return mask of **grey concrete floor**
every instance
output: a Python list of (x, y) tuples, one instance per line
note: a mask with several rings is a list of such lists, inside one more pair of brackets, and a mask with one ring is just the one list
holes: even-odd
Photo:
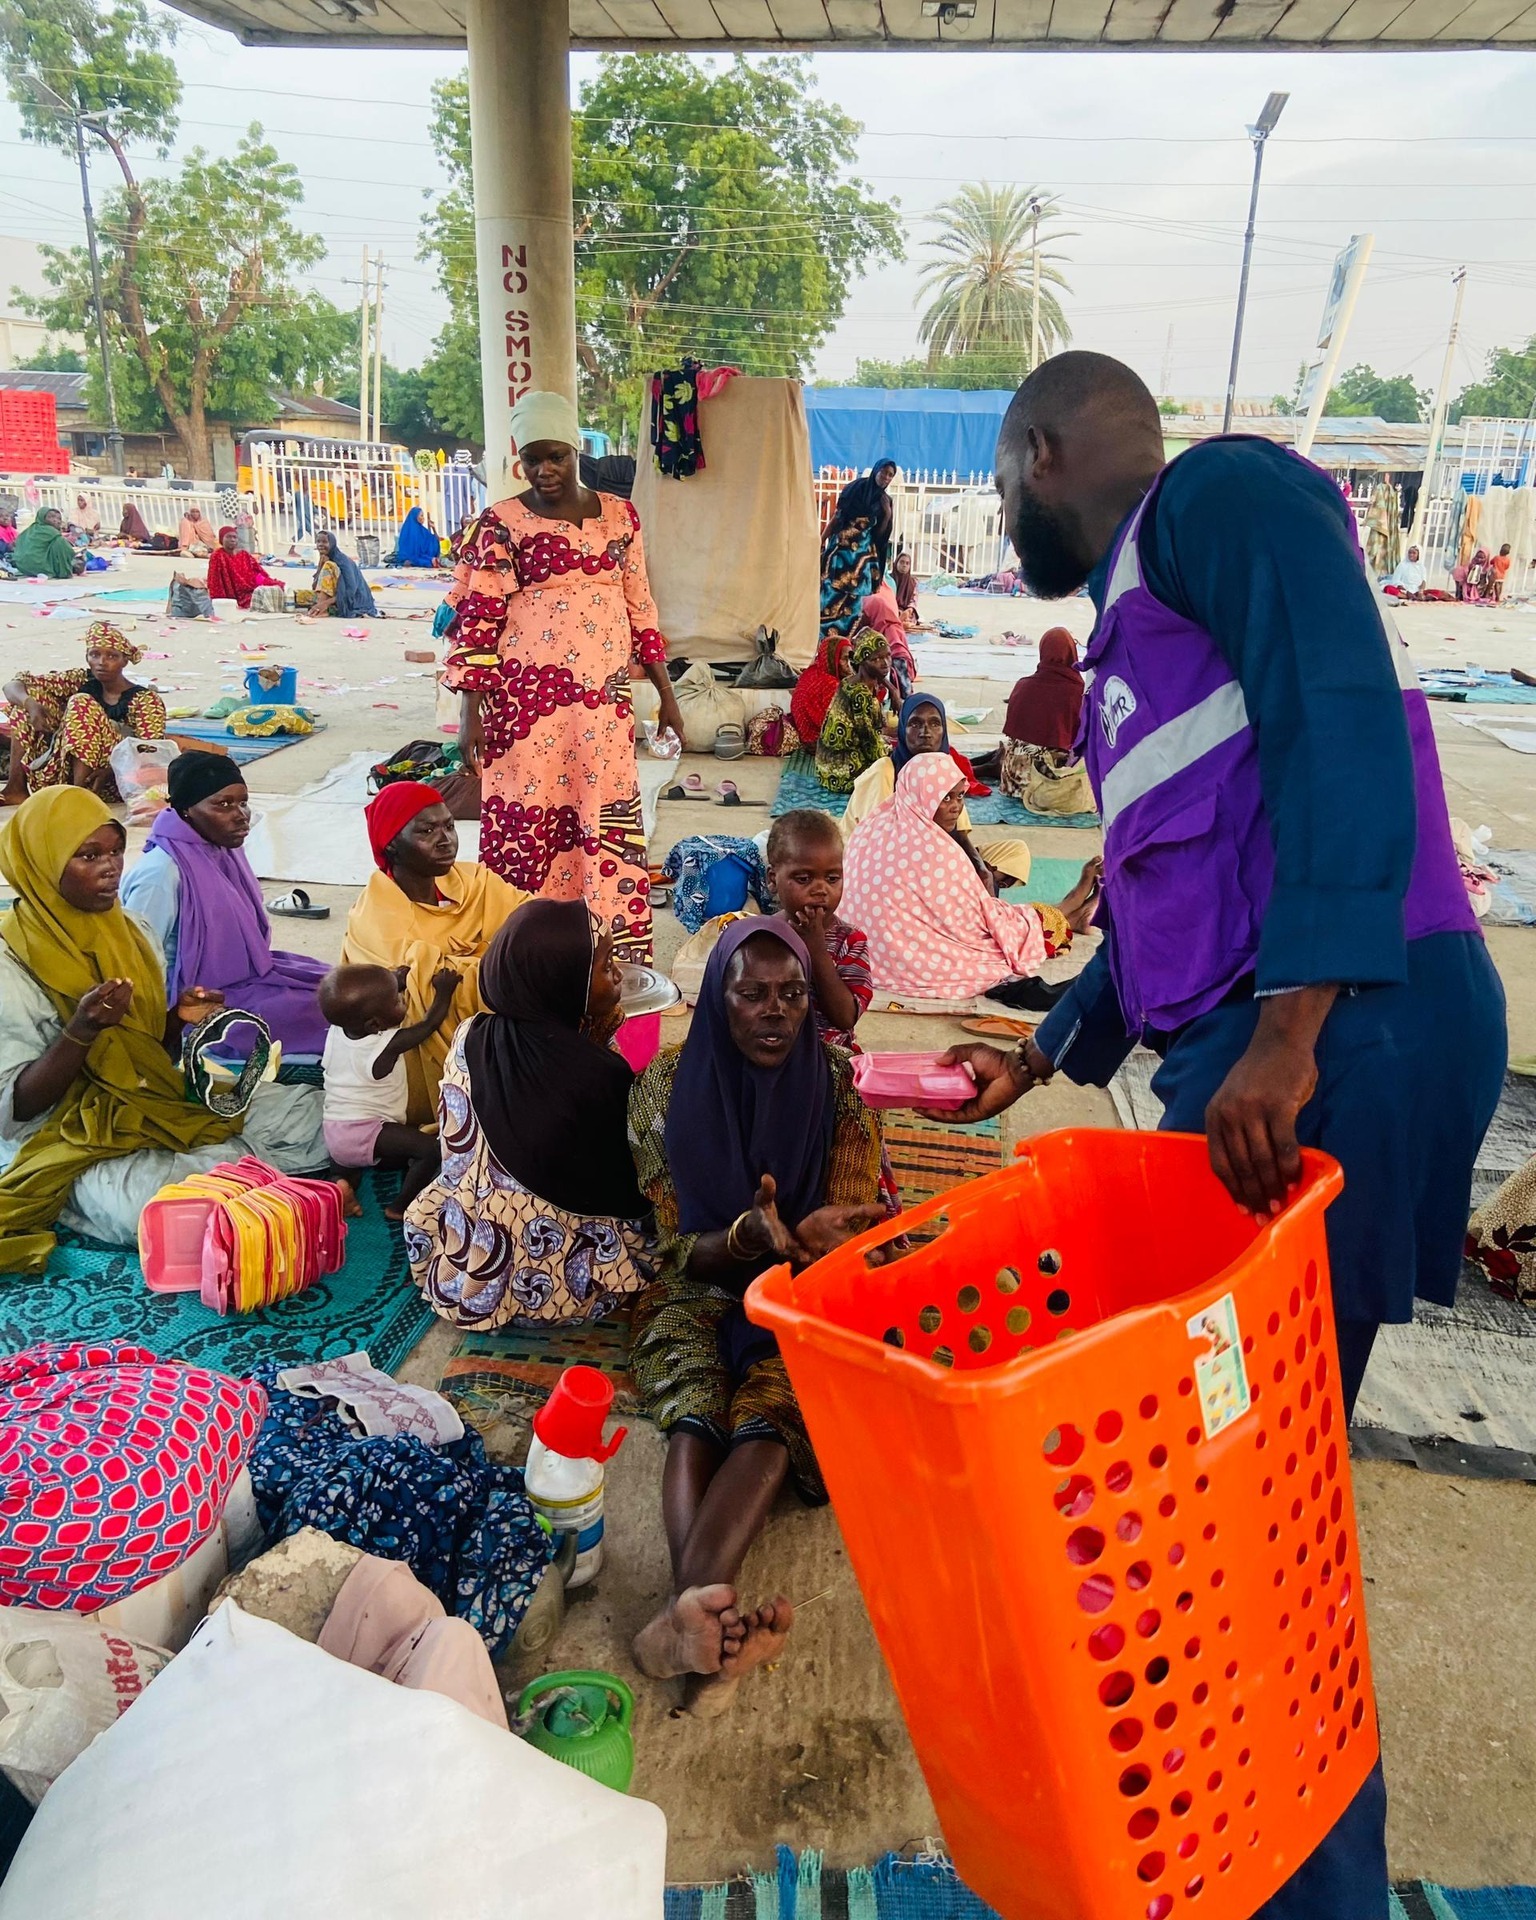
[[(665, 1552), (658, 1515), (661, 1437), (640, 1421), (609, 1472), (609, 1561), (591, 1595), (575, 1600), (549, 1664), (606, 1666), (635, 1679), (640, 1697), (636, 1790), (657, 1801), (669, 1819), (673, 1880), (713, 1880), (770, 1861), (775, 1844), (824, 1847), (832, 1864), (855, 1864), (934, 1833), (934, 1816), (831, 1513), (783, 1505), (750, 1558), (741, 1584), (748, 1597), (786, 1591), (803, 1609), (782, 1664), (748, 1683), (731, 1713), (711, 1724), (673, 1715), (673, 1690), (637, 1680), (628, 1660), (629, 1641), (666, 1591)], [(1536, 1490), (1449, 1479), (1371, 1463), (1355, 1472), (1364, 1570), (1392, 1803), (1389, 1834), (1393, 1872), (1458, 1884), (1535, 1881), (1536, 1643), (1528, 1628), (1536, 1549)], [(250, 775), (255, 788), (291, 792), (360, 746), (383, 751), (432, 728), (430, 683), (403, 662), (403, 650), (431, 646), (425, 618), (370, 622), (367, 641), (346, 640), (337, 622), (302, 628), (279, 618), (216, 628), (140, 616), (135, 637), (171, 658), (141, 668), (183, 688), (170, 699), (207, 703), (242, 664), (237, 646), (261, 643), (308, 675), (352, 680), (353, 694), (305, 695), (327, 718), (329, 731), (257, 764)], [(1497, 846), (1536, 849), (1536, 763), (1459, 724), (1456, 709), (1436, 709), (1436, 729), (1453, 813), (1493, 828)], [(1402, 621), (1421, 663), (1536, 667), (1536, 611), (1408, 607)], [(84, 626), (6, 607), (0, 615), (0, 673), (78, 661)], [(1536, 1054), (1536, 931), (1492, 931), (1489, 945), (1509, 992), (1512, 1049)], [(1088, 605), (943, 600), (926, 609), (996, 634), (1010, 625), (1035, 636), (1048, 623), (1087, 632)], [(1116, 1122), (1106, 1094), (1059, 1084), (1034, 1094), (1008, 1117), (1011, 1133)], [(952, 1020), (887, 1016), (867, 1022), (866, 1046), (934, 1047), (963, 1037)], [(329, 923), (283, 922), (284, 943), (328, 957), (338, 950), (349, 892), (315, 889), (334, 910)], [(663, 805), (652, 845), (655, 858), (680, 835), (722, 822), (699, 806)], [(400, 1372), (433, 1383), (455, 1340), (447, 1327), (433, 1328)], [(1036, 854), (1086, 857), (1097, 836), (1060, 829), (1029, 835)], [(934, 678), (951, 702), (1002, 707), (1006, 686)], [(767, 798), (778, 780), (774, 765), (744, 760), (731, 769), (747, 797)], [(163, 584), (169, 564), (139, 559), (105, 585)], [(391, 613), (431, 614), (430, 592), (385, 595)], [(681, 937), (675, 920), (658, 916), (657, 957), (665, 965)], [(498, 1454), (518, 1458), (526, 1435), (510, 1426), (489, 1436)], [(734, 831), (756, 832), (765, 813), (733, 819)]]

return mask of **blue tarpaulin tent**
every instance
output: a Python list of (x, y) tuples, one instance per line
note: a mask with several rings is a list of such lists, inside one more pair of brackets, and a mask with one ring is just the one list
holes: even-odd
[(813, 472), (825, 467), (852, 468), (865, 473), (882, 457), (893, 458), (901, 468), (991, 477), (998, 431), (1013, 392), (927, 389), (805, 388), (804, 396), (809, 428)]

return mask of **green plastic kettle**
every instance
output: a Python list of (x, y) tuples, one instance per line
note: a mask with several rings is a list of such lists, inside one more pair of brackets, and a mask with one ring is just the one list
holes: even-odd
[(603, 1671), (570, 1670), (551, 1673), (528, 1684), (517, 1699), (513, 1727), (530, 1745), (617, 1792), (628, 1792), (634, 1769), (632, 1726), (635, 1703), (631, 1690), (619, 1676)]

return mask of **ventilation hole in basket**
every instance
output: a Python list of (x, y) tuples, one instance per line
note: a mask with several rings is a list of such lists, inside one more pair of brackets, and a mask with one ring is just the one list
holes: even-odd
[(1161, 1817), (1155, 1808), (1148, 1806), (1137, 1810), (1131, 1817), (1127, 1825), (1127, 1831), (1131, 1839), (1138, 1841), (1148, 1838), (1156, 1829)]
[(1199, 1636), (1193, 1636), (1185, 1643), (1184, 1652), (1185, 1659), (1193, 1660), (1199, 1658), (1202, 1648), (1202, 1644)]
[(1278, 1523), (1272, 1523), (1268, 1531), (1268, 1540), (1273, 1543), (1278, 1540), (1280, 1532), (1280, 1528)]
[(1296, 1550), (1296, 1562), (1299, 1568), (1308, 1562), (1309, 1554), (1307, 1545), (1304, 1541)]
[(1314, 1395), (1314, 1391), (1310, 1381), (1303, 1381), (1299, 1397), (1299, 1404), (1303, 1411), (1310, 1408)]
[(1137, 1867), (1137, 1875), (1144, 1883), (1153, 1884), (1162, 1876), (1166, 1865), (1165, 1855), (1159, 1851), (1151, 1851), (1142, 1856)]
[(1143, 1397), (1139, 1404), (1139, 1412), (1142, 1418), (1149, 1420), (1155, 1417), (1158, 1411), (1159, 1402), (1156, 1395), (1150, 1393)]
[(921, 1331), (930, 1334), (938, 1331), (942, 1324), (943, 1316), (939, 1307), (929, 1303), (921, 1308), (918, 1315), (918, 1324)]
[[(1344, 1635), (1344, 1644), (1347, 1649), (1352, 1648), (1356, 1637), (1356, 1621), (1352, 1618), (1346, 1624)], [(1341, 1591), (1341, 1599), (1347, 1598), (1347, 1593)]]
[(1314, 1382), (1319, 1390), (1323, 1388), (1328, 1376), (1328, 1366), (1326, 1354), (1320, 1351), (1317, 1357), (1313, 1373)]
[(1132, 1482), (1132, 1470), (1129, 1463), (1124, 1461), (1118, 1461), (1111, 1464), (1105, 1474), (1106, 1486), (1114, 1493), (1121, 1494), (1128, 1490)]
[(1172, 1566), (1179, 1566), (1185, 1557), (1186, 1550), (1181, 1542), (1175, 1542), (1169, 1547), (1167, 1555), (1168, 1563)]
[(957, 1294), (956, 1303), (961, 1312), (968, 1315), (973, 1314), (979, 1310), (981, 1302), (981, 1294), (979, 1289), (973, 1285), (968, 1285), (961, 1288)]
[(1315, 1630), (1308, 1633), (1306, 1641), (1306, 1651), (1309, 1655), (1315, 1651), (1318, 1643), (1318, 1636)]
[(1170, 1663), (1164, 1656), (1158, 1656), (1149, 1662), (1145, 1670), (1145, 1677), (1150, 1685), (1159, 1685), (1166, 1679), (1170, 1668)]
[(1169, 1701), (1159, 1706), (1154, 1716), (1154, 1724), (1161, 1731), (1166, 1731), (1176, 1722), (1178, 1711), (1176, 1703)]
[(1091, 1526), (1081, 1526), (1073, 1530), (1067, 1541), (1067, 1556), (1074, 1565), (1090, 1565), (1100, 1557), (1105, 1545), (1105, 1535), (1098, 1529)]
[(1239, 1751), (1237, 1758), (1237, 1762), (1240, 1767), (1247, 1767), (1250, 1763), (1252, 1756), (1249, 1748), (1244, 1748)]
[(1337, 1473), (1338, 1459), (1338, 1451), (1336, 1443), (1330, 1443), (1324, 1458), (1324, 1474), (1328, 1480), (1334, 1479)]
[(1268, 1335), (1273, 1336), (1278, 1333), (1281, 1325), (1281, 1317), (1278, 1312), (1271, 1312), (1266, 1323)]
[(1230, 1816), (1225, 1810), (1217, 1813), (1212, 1823), (1212, 1830), (1219, 1835), (1225, 1832), (1230, 1823)]
[(1340, 1728), (1335, 1739), (1335, 1747), (1337, 1752), (1343, 1753), (1348, 1740), (1348, 1728)]
[(1159, 1443), (1150, 1452), (1148, 1457), (1150, 1466), (1155, 1469), (1160, 1469), (1165, 1466), (1168, 1458), (1167, 1447)]
[(1141, 1721), (1133, 1717), (1128, 1717), (1114, 1723), (1110, 1731), (1110, 1743), (1118, 1752), (1131, 1752), (1141, 1741), (1144, 1730)]
[(1273, 1379), (1276, 1385), (1282, 1384), (1288, 1371), (1284, 1359), (1278, 1359), (1275, 1363), (1273, 1370)]
[(1197, 1706), (1203, 1706), (1208, 1698), (1210, 1690), (1208, 1683), (1202, 1681), (1195, 1686), (1191, 1696), (1193, 1703)]
[(1196, 1477), (1194, 1484), (1196, 1492), (1202, 1494), (1208, 1491), (1210, 1483), (1208, 1475), (1202, 1473)]
[(1138, 1797), (1146, 1792), (1151, 1782), (1150, 1770), (1144, 1765), (1138, 1764), (1126, 1768), (1119, 1777), (1119, 1790), (1125, 1797), (1132, 1798)]
[(1116, 1623), (1106, 1623), (1089, 1635), (1088, 1644), (1090, 1653), (1096, 1660), (1107, 1661), (1116, 1657), (1125, 1646), (1126, 1636), (1123, 1627)]
[(1064, 1264), (1062, 1255), (1058, 1249), (1048, 1248), (1041, 1251), (1037, 1258), (1036, 1265), (1040, 1274), (1049, 1277), (1060, 1273)]
[(1171, 1520), (1179, 1509), (1179, 1504), (1170, 1493), (1165, 1493), (1162, 1498), (1157, 1504), (1157, 1510), (1165, 1520)]
[(1095, 1437), (1101, 1444), (1110, 1445), (1118, 1438), (1123, 1429), (1123, 1419), (1118, 1411), (1112, 1409), (1101, 1413), (1095, 1425)]
[(1078, 1519), (1089, 1510), (1093, 1502), (1096, 1490), (1093, 1480), (1079, 1473), (1063, 1480), (1054, 1491), (1053, 1500), (1057, 1510), (1065, 1519)]
[[(1256, 1804), (1257, 1796), (1257, 1789), (1250, 1789), (1244, 1798), (1244, 1807), (1250, 1809)], [(1249, 1845), (1255, 1844), (1257, 1839), (1256, 1834), (1250, 1837)]]
[(1178, 1595), (1175, 1602), (1176, 1609), (1181, 1612), (1188, 1612), (1192, 1608), (1194, 1595), (1191, 1591), (1185, 1590)]
[(1298, 1316), (1301, 1310), (1302, 1302), (1302, 1296), (1299, 1288), (1293, 1287), (1288, 1300), (1288, 1309), (1290, 1317), (1294, 1318)]
[(900, 1327), (891, 1327), (886, 1330), (882, 1337), (884, 1343), (902, 1349), (905, 1345), (905, 1333)]
[(1084, 1437), (1078, 1428), (1070, 1424), (1064, 1424), (1048, 1432), (1043, 1443), (1043, 1453), (1052, 1466), (1067, 1467), (1074, 1465), (1083, 1453), (1085, 1444)]
[(1203, 1877), (1197, 1874), (1193, 1876), (1187, 1881), (1184, 1889), (1186, 1896), (1192, 1899), (1196, 1897), (1201, 1893), (1204, 1884)]
[(952, 1349), (946, 1345), (940, 1345), (934, 1349), (930, 1357), (933, 1363), (945, 1368), (952, 1368), (954, 1364), (954, 1355)]
[(1187, 1444), (1194, 1446), (1200, 1444), (1202, 1433), (1200, 1427), (1192, 1427), (1187, 1430), (1186, 1437)]
[(1001, 1267), (995, 1277), (995, 1285), (998, 1292), (1005, 1296), (1017, 1293), (1022, 1285), (1022, 1278), (1017, 1269), (1011, 1266)]
[(1287, 1456), (1284, 1467), (1285, 1474), (1292, 1477), (1297, 1471), (1299, 1464), (1299, 1456), (1293, 1452)]
[(1008, 1334), (1021, 1335), (1028, 1331), (1032, 1321), (1031, 1309), (1021, 1306), (1009, 1309), (1005, 1317), (1005, 1327)]
[[(1352, 1590), (1352, 1582), (1349, 1576), (1345, 1575), (1341, 1584), (1339, 1599), (1341, 1605), (1347, 1604), (1351, 1596)], [(1346, 1644), (1351, 1644), (1351, 1636), (1346, 1636)]]
[(1174, 1902), (1171, 1894), (1161, 1893), (1149, 1902), (1146, 1908), (1146, 1920), (1167, 1920), (1173, 1909)]
[(1293, 1418), (1293, 1410), (1287, 1406), (1282, 1408), (1279, 1418), (1279, 1426), (1284, 1431), (1288, 1431), (1292, 1424)]
[(1336, 1672), (1342, 1661), (1342, 1651), (1337, 1645), (1330, 1649), (1328, 1664), (1330, 1672)]
[(1218, 1871), (1224, 1874), (1229, 1871), (1233, 1863), (1233, 1855), (1228, 1852), (1220, 1856), (1217, 1863)]
[(1331, 1523), (1338, 1524), (1342, 1511), (1342, 1490), (1335, 1486), (1329, 1505), (1329, 1516)]
[(1242, 1344), (1242, 1350), (1245, 1355), (1249, 1355), (1253, 1352), (1255, 1344), (1252, 1334), (1244, 1336)]
[(1046, 1308), (1051, 1315), (1058, 1318), (1069, 1310), (1071, 1303), (1070, 1293), (1066, 1289), (1058, 1288), (1052, 1290), (1046, 1297)]
[(1266, 1429), (1260, 1428), (1256, 1436), (1255, 1442), (1256, 1450), (1261, 1451), (1268, 1445), (1268, 1435)]
[(1182, 1790), (1173, 1797), (1170, 1803), (1170, 1811), (1175, 1817), (1182, 1818), (1187, 1815), (1193, 1805), (1193, 1795), (1186, 1790)]
[(1106, 1707), (1117, 1708), (1127, 1703), (1134, 1693), (1135, 1684), (1133, 1676), (1128, 1671), (1118, 1670), (1106, 1676), (1100, 1684), (1099, 1695), (1101, 1701)]
[(1136, 1631), (1139, 1637), (1146, 1639), (1154, 1638), (1161, 1627), (1161, 1616), (1157, 1609), (1147, 1609), (1138, 1616), (1136, 1623)]
[(1134, 1544), (1139, 1538), (1143, 1529), (1143, 1523), (1140, 1515), (1132, 1510), (1121, 1514), (1116, 1523), (1116, 1535), (1123, 1544)]
[(1319, 1514), (1314, 1530), (1315, 1543), (1319, 1546), (1325, 1545), (1329, 1523), (1326, 1514)]
[(1140, 1591), (1150, 1584), (1152, 1573), (1151, 1565), (1145, 1561), (1136, 1561), (1128, 1568), (1125, 1576), (1127, 1587), (1133, 1591)]
[(978, 1326), (971, 1329), (967, 1337), (967, 1344), (972, 1353), (983, 1354), (990, 1348), (993, 1338), (991, 1330), (984, 1326)]
[(1214, 1745), (1217, 1736), (1214, 1727), (1207, 1727), (1202, 1731), (1199, 1741), (1202, 1750), (1207, 1750)]
[(1350, 1721), (1352, 1728), (1357, 1729), (1361, 1726), (1364, 1717), (1365, 1705), (1363, 1699), (1357, 1699), (1351, 1712)]
[(1181, 1770), (1185, 1762), (1186, 1756), (1184, 1750), (1178, 1747), (1173, 1747), (1165, 1752), (1162, 1762), (1163, 1769), (1166, 1773), (1173, 1774)]
[(1183, 1376), (1178, 1383), (1178, 1391), (1181, 1396), (1187, 1397), (1193, 1390), (1193, 1381), (1189, 1376)]
[(1177, 1851), (1181, 1859), (1189, 1859), (1197, 1852), (1199, 1844), (1199, 1835), (1195, 1833), (1189, 1833), (1182, 1837), (1178, 1845)]
[(1091, 1576), (1080, 1584), (1077, 1596), (1078, 1605), (1084, 1613), (1095, 1614), (1103, 1612), (1112, 1604), (1116, 1586), (1111, 1576), (1099, 1573)]
[(1352, 1690), (1358, 1685), (1361, 1669), (1358, 1657), (1352, 1657), (1346, 1676), (1348, 1687)]

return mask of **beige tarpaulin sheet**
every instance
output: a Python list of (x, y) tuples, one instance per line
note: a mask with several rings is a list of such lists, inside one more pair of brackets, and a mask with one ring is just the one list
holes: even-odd
[(737, 377), (699, 410), (706, 468), (687, 480), (663, 478), (656, 468), (648, 437), (648, 414), (641, 427), (633, 501), (641, 519), (651, 583), (671, 652), (706, 658), (748, 658), (758, 625), (779, 630), (781, 653), (796, 669), (808, 663), (817, 642), (819, 603), (819, 543), (803, 397), (798, 381)]

